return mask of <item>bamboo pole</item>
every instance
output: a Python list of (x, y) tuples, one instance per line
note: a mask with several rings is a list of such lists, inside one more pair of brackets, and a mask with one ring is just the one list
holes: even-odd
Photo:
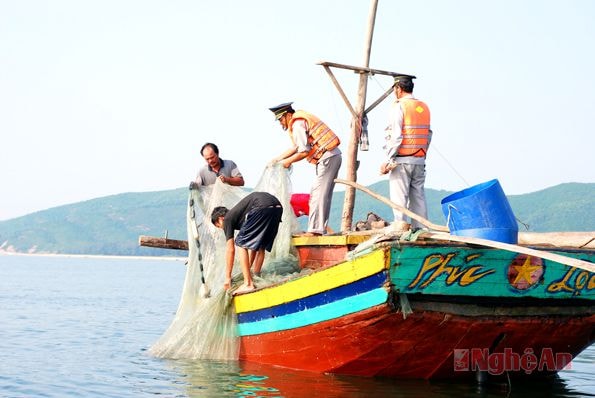
[(590, 272), (595, 274), (595, 264), (582, 260), (562, 255), (548, 251), (535, 249), (531, 248), (502, 242), (478, 238), (461, 236), (456, 236), (445, 233), (433, 232), (423, 232), (420, 237), (439, 240), (445, 240), (466, 243), (515, 252), (545, 259), (569, 266)]
[(339, 179), (335, 179), (335, 182), (347, 185), (354, 188), (358, 189), (364, 192), (378, 200), (399, 211), (407, 215), (411, 218), (420, 222), (420, 223), (433, 230), (444, 232), (450, 232), (447, 226), (435, 224), (431, 222), (423, 217), (416, 214), (412, 212), (408, 209), (393, 202), (386, 198), (355, 182)]
[[(356, 111), (357, 115), (352, 118), (351, 129), (351, 138), (349, 142), (347, 153), (347, 160), (346, 179), (355, 182), (357, 179), (357, 171), (358, 165), (357, 154), (359, 141), (361, 130), (361, 122), (365, 106), (368, 74), (360, 71), (360, 78), (358, 92), (358, 100), (356, 106)], [(369, 13), (367, 34), (364, 55), (364, 67), (369, 68), (372, 41), (378, 0), (372, 0)], [(351, 230), (355, 196), (355, 188), (349, 187), (345, 192), (345, 197), (342, 218), (342, 231), (347, 231)]]
[(393, 86), (392, 86), (384, 92), (376, 101), (367, 108), (366, 108), (365, 112), (366, 114), (370, 112), (372, 110), (391, 94), (395, 91), (394, 90)]

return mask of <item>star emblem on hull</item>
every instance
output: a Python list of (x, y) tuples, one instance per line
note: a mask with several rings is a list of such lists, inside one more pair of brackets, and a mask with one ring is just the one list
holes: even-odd
[(520, 254), (513, 259), (508, 268), (508, 273), (507, 273), (509, 284), (514, 288), (518, 290), (526, 290), (534, 286), (542, 279), (544, 272), (543, 259), (523, 254)]

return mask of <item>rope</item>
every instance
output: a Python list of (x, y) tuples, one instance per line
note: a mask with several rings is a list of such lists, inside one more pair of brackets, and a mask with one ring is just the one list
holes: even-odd
[(470, 185), (465, 179), (454, 167), (447, 159), (438, 149), (434, 142), (430, 145), (432, 146), (432, 151), (436, 151), (440, 156), (452, 170), (465, 184), (468, 188)]
[(451, 226), (451, 211), (454, 210), (458, 212), (458, 210), (453, 204), (449, 203), (447, 207), (448, 207), (448, 211), (446, 225), (449, 226), (449, 229), (453, 229)]
[(191, 226), (192, 234), (196, 245), (197, 251), (198, 261), (201, 279), (202, 284), (200, 289), (200, 293), (203, 298), (207, 298), (210, 297), (210, 290), (207, 285), (204, 275), (204, 271), (200, 244), (198, 228), (196, 221), (194, 205), (194, 200), (192, 197), (192, 191), (190, 194), (191, 196), (189, 200), (189, 214)]

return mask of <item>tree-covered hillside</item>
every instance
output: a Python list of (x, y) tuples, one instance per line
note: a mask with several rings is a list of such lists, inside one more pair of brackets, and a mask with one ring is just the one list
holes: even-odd
[[(120, 255), (171, 255), (180, 254), (167, 250), (138, 247), (138, 235), (163, 236), (168, 230), (168, 237), (175, 239), (186, 239), (186, 211), (188, 191), (185, 187), (173, 190), (138, 193), (125, 193), (53, 208), (10, 220), (0, 222), (0, 250), (17, 252)], [(537, 232), (558, 231), (595, 231), (595, 184), (567, 183), (533, 193), (510, 196), (509, 200), (518, 220), (529, 226), (529, 230)], [(386, 205), (364, 193), (357, 191), (353, 222), (365, 219), (370, 210), (387, 221), (392, 220), (392, 210)], [(453, 192), (426, 189), (430, 221), (439, 224), (446, 224), (440, 205), (440, 200)], [(334, 196), (331, 211), (331, 229), (340, 230), (344, 192), (339, 190)], [(383, 196), (388, 197), (388, 181), (381, 181), (368, 187)], [(301, 223), (305, 224), (306, 218), (301, 216)], [(527, 230), (521, 224), (519, 230)]]

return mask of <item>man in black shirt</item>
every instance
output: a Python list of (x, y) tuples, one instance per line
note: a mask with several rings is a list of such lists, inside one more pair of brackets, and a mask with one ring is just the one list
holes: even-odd
[[(264, 261), (265, 250), (270, 252), (275, 238), (277, 234), (283, 211), (281, 204), (275, 196), (265, 192), (252, 192), (245, 197), (232, 208), (228, 210), (226, 207), (217, 207), (212, 211), (211, 220), (216, 227), (224, 230), (226, 241), (226, 270), (224, 288), (229, 289), (231, 285), (231, 276), (235, 254), (235, 246), (239, 247), (239, 258), (244, 280), (243, 284), (235, 293), (245, 292), (256, 289), (249, 270), (252, 266), (255, 274), (259, 274)], [(236, 238), (234, 243), (234, 234), (235, 230), (239, 230)]]

